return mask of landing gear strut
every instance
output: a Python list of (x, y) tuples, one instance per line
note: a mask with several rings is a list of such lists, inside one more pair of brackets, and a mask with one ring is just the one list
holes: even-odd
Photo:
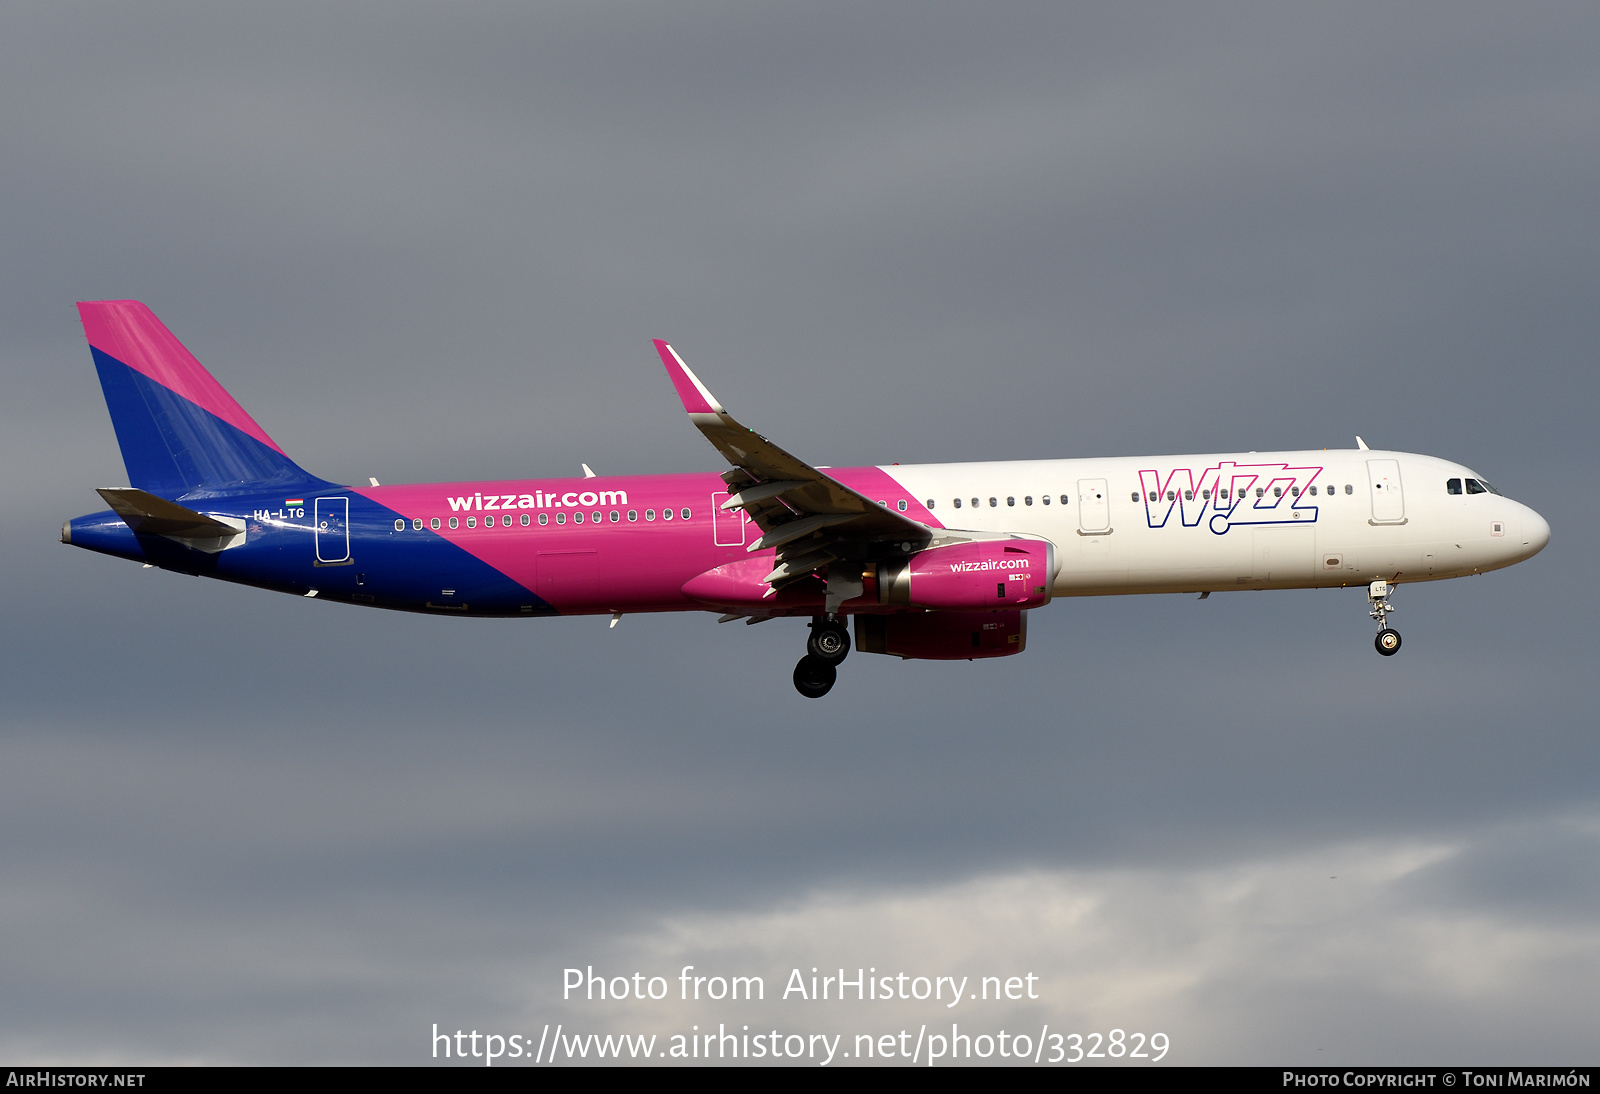
[(818, 698), (829, 693), (837, 678), (836, 666), (845, 659), (850, 649), (850, 637), (847, 627), (835, 616), (817, 616), (811, 624), (811, 632), (807, 640), (807, 655), (801, 659), (794, 670), (793, 682), (800, 694), (809, 698)]
[(1401, 648), (1401, 638), (1400, 633), (1388, 626), (1387, 616), (1396, 609), (1390, 601), (1395, 587), (1382, 580), (1371, 582), (1369, 589), (1369, 601), (1372, 606), (1368, 615), (1378, 623), (1379, 629), (1374, 642), (1377, 652), (1384, 656), (1392, 656)]

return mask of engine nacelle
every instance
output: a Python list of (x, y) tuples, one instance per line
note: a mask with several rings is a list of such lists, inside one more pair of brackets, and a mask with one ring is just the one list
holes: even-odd
[(1043, 540), (1011, 539), (947, 545), (922, 551), (905, 559), (877, 564), (879, 603), (939, 610), (986, 610), (1037, 607), (1049, 601), (1055, 572), (1053, 544)]
[(1006, 656), (1022, 652), (1026, 642), (1026, 614), (1020, 610), (981, 612), (933, 612), (885, 615), (858, 615), (854, 616), (856, 648), (860, 652), (888, 654), (907, 659), (957, 660)]

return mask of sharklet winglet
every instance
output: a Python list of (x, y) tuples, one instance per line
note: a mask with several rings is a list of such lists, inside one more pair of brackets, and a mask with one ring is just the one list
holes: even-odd
[(674, 349), (664, 340), (657, 339), (652, 341), (687, 412), (692, 415), (720, 415), (726, 412), (723, 407), (676, 353)]

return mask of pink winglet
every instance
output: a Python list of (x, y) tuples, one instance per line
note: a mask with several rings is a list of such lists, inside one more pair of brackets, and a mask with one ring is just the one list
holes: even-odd
[(715, 399), (681, 359), (667, 342), (656, 338), (653, 342), (688, 414), (718, 414), (723, 410)]
[(144, 304), (136, 300), (83, 302), (77, 304), (89, 344), (158, 383), (282, 454), (282, 450)]

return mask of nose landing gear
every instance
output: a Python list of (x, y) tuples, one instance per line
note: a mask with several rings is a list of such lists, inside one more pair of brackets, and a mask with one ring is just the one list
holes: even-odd
[(847, 628), (837, 616), (817, 616), (811, 624), (811, 633), (807, 640), (807, 653), (796, 666), (793, 676), (794, 687), (805, 697), (818, 698), (827, 694), (836, 681), (838, 664), (844, 660), (850, 649), (850, 636)]
[(1368, 615), (1378, 623), (1379, 629), (1374, 642), (1377, 652), (1384, 656), (1392, 656), (1401, 648), (1401, 638), (1400, 633), (1388, 626), (1387, 616), (1396, 609), (1390, 601), (1395, 587), (1382, 580), (1371, 582), (1369, 589), (1369, 601), (1372, 606)]

